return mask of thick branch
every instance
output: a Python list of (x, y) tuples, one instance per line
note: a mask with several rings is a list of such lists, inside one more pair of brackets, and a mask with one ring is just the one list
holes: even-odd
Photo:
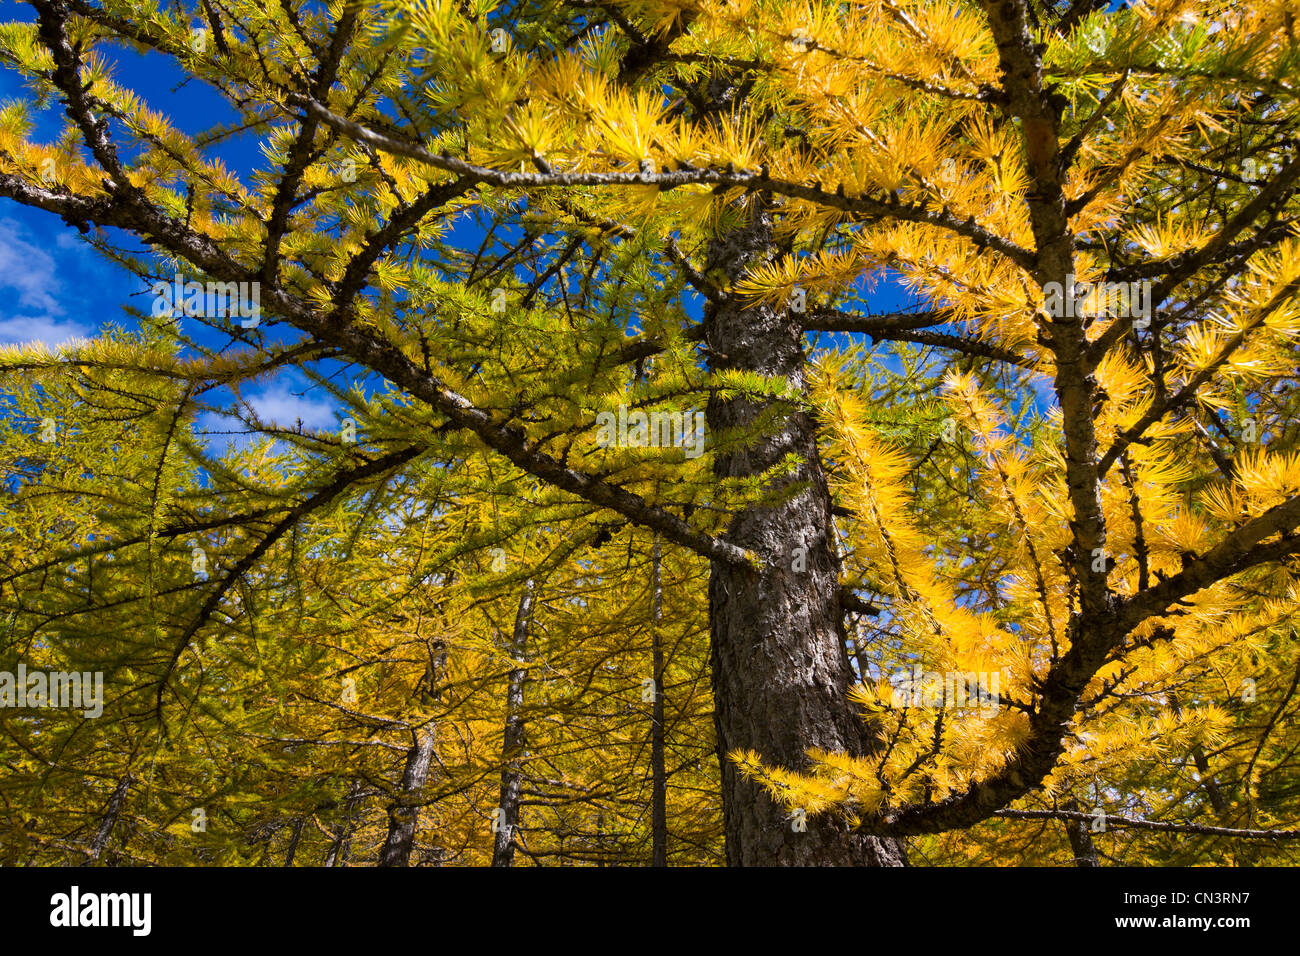
[[(1300, 839), (1300, 830), (1275, 830), (1241, 829), (1186, 823), (1174, 823), (1142, 820), (1110, 815), (1104, 815), (1105, 826), (1196, 835), (1221, 836), (1248, 839), (1271, 840), (1285, 840)], [(1056, 819), (1083, 822), (1093, 821), (1097, 816), (1085, 812), (1062, 810), (1000, 810), (993, 815), (1010, 819)]]
[[(444, 414), (454, 426), (474, 432), (487, 446), (501, 453), (525, 471), (562, 490), (619, 513), (635, 523), (661, 532), (666, 538), (704, 556), (729, 563), (749, 563), (749, 552), (694, 528), (680, 518), (646, 501), (640, 496), (571, 467), (539, 450), (522, 430), (497, 421), (409, 359), (401, 350), (364, 330), (346, 325), (347, 313), (335, 313), (327, 320), (306, 300), (273, 286), (262, 291), (262, 302), (300, 330), (337, 349), (341, 356), (375, 371)], [(258, 278), (226, 255), (209, 238), (191, 230), (143, 201), (112, 202), (105, 198), (89, 199), (38, 187), (14, 175), (0, 174), (0, 195), (59, 214), (70, 221), (120, 227), (143, 236), (222, 281), (247, 281)]]
[(997, 252), (1025, 268), (1032, 268), (1034, 260), (1032, 253), (976, 224), (973, 218), (962, 219), (947, 211), (864, 197), (850, 197), (816, 187), (769, 178), (764, 171), (717, 170), (688, 167), (659, 173), (643, 172), (509, 172), (480, 166), (449, 155), (431, 153), (422, 146), (378, 132), (336, 114), (309, 96), (290, 92), (286, 98), (354, 140), (391, 154), (402, 155), (457, 175), (472, 177), (485, 184), (502, 188), (532, 188), (556, 186), (608, 186), (657, 185), (662, 192), (684, 185), (701, 184), (757, 190), (809, 201), (855, 214), (861, 221), (892, 220), (929, 224), (967, 238), (979, 247)]

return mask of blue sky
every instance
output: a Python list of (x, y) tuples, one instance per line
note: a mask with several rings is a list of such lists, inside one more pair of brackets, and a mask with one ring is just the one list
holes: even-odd
[[(103, 257), (81, 239), (79, 234), (56, 216), (8, 201), (0, 201), (0, 294), (7, 305), (0, 317), (0, 346), (40, 342), (52, 348), (94, 333), (109, 323), (133, 330), (137, 320), (123, 309), (129, 305), (148, 313), (152, 301), (146, 284)], [(114, 46), (114, 80), (136, 91), (149, 106), (166, 114), (184, 132), (193, 134), (235, 118), (222, 95), (196, 80), (187, 81), (169, 58), (153, 53), (141, 54), (125, 45)], [(287, 370), (268, 383), (245, 391), (244, 397), (262, 420), (288, 426), (299, 419), (311, 429), (337, 426), (336, 402), (295, 370)], [(246, 133), (219, 146), (214, 153), (242, 176), (263, 163), (258, 136)], [(37, 114), (34, 139), (48, 141), (58, 135), (62, 106), (57, 104)], [(212, 429), (215, 450), (225, 445), (230, 438), (222, 432), (243, 428), (235, 421), (206, 415), (199, 426)], [(29, 99), (16, 73), (0, 68), (0, 100)], [(228, 338), (191, 321), (183, 330), (205, 346), (216, 348), (228, 343)], [(34, 13), (29, 6), (5, 4), (4, 20), (33, 21)], [(127, 238), (126, 247), (144, 252), (144, 245)]]
[(103, 305), (104, 285), (120, 281), (120, 272), (86, 249), (61, 220), (12, 204), (0, 205), (0, 293), (4, 301), (4, 318), (0, 322), (0, 344), (9, 345), (38, 340), (51, 346), (94, 333)]

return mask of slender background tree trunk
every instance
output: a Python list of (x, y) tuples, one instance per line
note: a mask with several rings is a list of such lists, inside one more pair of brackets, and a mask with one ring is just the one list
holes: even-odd
[(295, 858), (298, 845), (300, 841), (301, 835), (307, 820), (307, 816), (301, 816), (294, 822), (291, 838), (286, 853), (283, 867), (291, 867)]
[[(500, 817), (499, 828), (495, 835), (492, 867), (512, 867), (515, 847), (514, 834), (518, 824), (522, 786), (522, 755), (525, 731), (522, 709), (527, 667), (514, 667), (508, 676), (507, 707), (502, 754), (503, 761), (499, 801)], [(532, 609), (534, 584), (529, 580), (521, 597), (515, 622), (510, 651), (512, 657), (517, 661), (527, 661), (527, 646)]]
[(111, 796), (107, 807), (90, 847), (90, 861), (97, 861), (106, 847), (116, 824), (133, 778), (132, 774), (128, 771), (120, 780)]
[[(416, 730), (416, 739), (408, 754), (398, 792), (388, 811), (389, 821), (388, 832), (379, 857), (378, 866), (408, 866), (417, 830), (419, 812), (418, 801), (427, 783), (437, 740), (436, 727), (432, 720)], [(428, 643), (428, 660), (420, 691), (421, 702), (427, 707), (437, 702), (439, 676), (445, 665), (446, 653), (443, 643), (439, 639)]]
[(417, 742), (408, 752), (399, 792), (388, 811), (389, 823), (387, 836), (379, 857), (378, 866), (408, 866), (418, 822), (418, 807), (407, 802), (418, 797), (427, 782), (436, 740), (436, 733), (432, 724), (428, 724), (418, 732)]
[(362, 799), (361, 781), (355, 779), (351, 782), (344, 806), (343, 818), (335, 829), (335, 836), (323, 864), (326, 867), (343, 866), (346, 862), (349, 854), (352, 831), (355, 821), (354, 814)]
[[(1087, 823), (1077, 820), (1067, 820), (1065, 825), (1074, 856), (1073, 861), (1076, 867), (1085, 868), (1095, 868), (1100, 866), (1098, 854)], [(1069, 810), (1079, 810), (1078, 801), (1071, 800), (1065, 807)]]
[(666, 769), (664, 711), (664, 664), (662, 638), (659, 627), (662, 616), (662, 566), (660, 541), (656, 536), (653, 544), (652, 565), (652, 600), (651, 617), (652, 661), (654, 688), (651, 751), (652, 773), (652, 839), (653, 851), (652, 866), (667, 867)]

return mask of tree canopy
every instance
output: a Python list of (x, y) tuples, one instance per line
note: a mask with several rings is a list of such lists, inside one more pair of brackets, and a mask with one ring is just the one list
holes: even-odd
[[(103, 675), (102, 708), (0, 703), (0, 862), (203, 865), (1154, 864), (1296, 862), (1298, 812), (1300, 457), (1295, 376), (1300, 335), (1299, 53), (1296, 0), (535, 0), (199, 0), (35, 0), (1, 29), (0, 182), (4, 208), (49, 216), (135, 283), (135, 301), (108, 301), (93, 338), (0, 351), (1, 673)], [(265, 414), (255, 396), (289, 374), (334, 416), (324, 427)]]

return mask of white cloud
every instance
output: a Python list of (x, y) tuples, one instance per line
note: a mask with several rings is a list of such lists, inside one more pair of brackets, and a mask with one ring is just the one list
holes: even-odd
[(87, 337), (91, 330), (87, 327), (70, 320), (62, 320), (47, 315), (43, 316), (23, 316), (0, 319), (0, 345), (22, 345), (39, 342), (53, 349), (60, 346), (72, 344)]
[(18, 306), (49, 315), (60, 315), (63, 311), (59, 298), (60, 287), (55, 260), (46, 250), (21, 238), (22, 226), (13, 219), (3, 218), (0, 222), (0, 290), (12, 290), (16, 292)]
[[(338, 426), (334, 405), (326, 401), (296, 395), (288, 385), (275, 385), (259, 393), (246, 395), (245, 401), (265, 425), (291, 429), (295, 427), (297, 420), (301, 419), (304, 427), (322, 430), (335, 430)], [(217, 456), (250, 448), (261, 439), (257, 432), (249, 432), (247, 426), (231, 414), (215, 411), (202, 414), (196, 421), (196, 430), (203, 436), (209, 453)]]
[(45, 248), (26, 240), (23, 225), (12, 218), (0, 218), (0, 298), (9, 309), (27, 311), (26, 315), (0, 315), (0, 345), (21, 345), (39, 342), (53, 348), (83, 340), (94, 330), (80, 322), (62, 317), (65, 310), (60, 298), (61, 286), (56, 260)]
[(263, 422), (277, 424), (283, 427), (292, 427), (299, 418), (305, 427), (319, 429), (336, 427), (338, 419), (334, 415), (335, 408), (331, 403), (296, 395), (287, 386), (277, 385), (262, 392), (248, 397), (248, 403)]

